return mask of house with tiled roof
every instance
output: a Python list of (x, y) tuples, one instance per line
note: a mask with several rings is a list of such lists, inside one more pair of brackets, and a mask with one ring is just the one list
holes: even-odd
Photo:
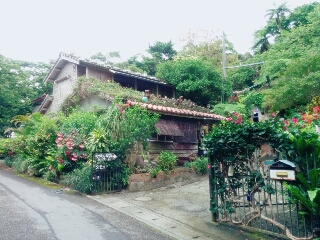
[[(60, 53), (59, 57), (54, 64), (44, 79), (45, 82), (51, 82), (53, 86), (52, 94), (45, 94), (33, 101), (35, 107), (34, 110), (43, 114), (55, 113), (61, 110), (62, 105), (72, 93), (79, 77), (84, 77), (88, 78), (93, 77), (103, 82), (110, 82), (117, 83), (124, 88), (130, 88), (141, 93), (139, 98), (131, 99), (126, 99), (128, 105), (132, 106), (137, 105), (150, 111), (160, 114), (160, 119), (156, 126), (158, 133), (155, 133), (149, 141), (149, 153), (157, 155), (164, 150), (170, 150), (182, 160), (198, 154), (199, 144), (206, 125), (224, 119), (224, 117), (219, 115), (210, 113), (208, 109), (197, 106), (189, 100), (183, 99), (183, 97), (176, 98), (175, 87), (159, 79), (142, 74), (120, 69), (112, 66), (99, 64), (88, 60), (84, 60), (68, 54)], [(101, 108), (108, 108), (112, 101), (112, 97), (102, 98), (98, 96), (87, 98), (79, 105), (85, 108), (95, 105)]]

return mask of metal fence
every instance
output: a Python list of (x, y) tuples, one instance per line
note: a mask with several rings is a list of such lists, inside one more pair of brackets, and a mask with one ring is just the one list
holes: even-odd
[[(210, 203), (213, 221), (227, 222), (239, 225), (244, 225), (264, 230), (273, 233), (284, 235), (290, 238), (307, 238), (311, 236), (313, 227), (312, 225), (311, 216), (302, 212), (303, 206), (290, 201), (291, 196), (289, 191), (284, 186), (284, 181), (278, 180), (272, 180), (268, 174), (260, 185), (252, 186), (252, 176), (244, 174), (233, 179), (225, 175), (222, 178), (221, 173), (226, 172), (223, 165), (212, 156), (209, 163), (211, 164), (210, 178)], [(317, 165), (315, 159), (310, 159), (306, 161), (307, 172), (312, 168), (316, 169)], [(224, 179), (227, 188), (221, 191), (221, 186), (225, 183), (220, 180)]]
[(105, 170), (93, 171), (92, 177), (94, 189), (94, 192), (112, 192), (121, 191), (122, 189), (122, 168), (120, 167), (107, 167), (109, 168), (105, 168)]
[(93, 153), (92, 160), (93, 158), (92, 165), (92, 173), (93, 189), (93, 193), (106, 192), (114, 192), (122, 190), (122, 170), (121, 163), (116, 160), (117, 156), (112, 153)]

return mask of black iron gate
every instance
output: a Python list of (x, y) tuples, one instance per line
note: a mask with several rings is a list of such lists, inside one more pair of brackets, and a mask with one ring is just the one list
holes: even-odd
[[(317, 223), (312, 220), (312, 216), (305, 214), (301, 211), (301, 206), (290, 201), (291, 196), (289, 191), (284, 187), (285, 181), (271, 179), (269, 175), (259, 184), (252, 185), (252, 182), (258, 180), (253, 178), (244, 172), (243, 175), (232, 178), (226, 172), (226, 166), (212, 156), (209, 159), (210, 177), (210, 209), (212, 213), (212, 221), (228, 222), (234, 224), (253, 227), (289, 237), (291, 239), (310, 239)], [(311, 159), (307, 160), (307, 170), (313, 169), (317, 169), (316, 162)], [(222, 186), (227, 186), (224, 191), (220, 191)]]
[(94, 190), (93, 191), (94, 193), (105, 192), (114, 192), (122, 190), (122, 171), (121, 162), (118, 161), (116, 155), (112, 153), (93, 153), (92, 158), (92, 177)]

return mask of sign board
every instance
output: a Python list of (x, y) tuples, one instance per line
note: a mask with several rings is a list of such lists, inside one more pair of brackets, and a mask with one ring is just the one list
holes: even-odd
[(105, 171), (106, 169), (106, 165), (104, 164), (98, 164), (95, 166), (95, 170), (98, 171)]
[(93, 153), (93, 160), (96, 161), (112, 161), (116, 159), (118, 157), (113, 153)]
[(294, 181), (295, 179), (295, 164), (287, 160), (280, 160), (270, 165), (269, 169), (270, 173), (270, 179), (279, 180), (285, 180)]

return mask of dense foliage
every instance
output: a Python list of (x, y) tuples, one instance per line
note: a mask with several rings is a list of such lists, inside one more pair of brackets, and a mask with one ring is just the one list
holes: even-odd
[[(137, 106), (132, 108), (122, 104), (114, 104), (104, 113), (100, 114), (79, 109), (73, 109), (68, 116), (60, 113), (53, 117), (44, 116), (38, 113), (35, 113), (29, 116), (18, 116), (13, 119), (16, 124), (20, 124), (20, 127), (13, 129), (16, 137), (11, 139), (1, 138), (0, 145), (2, 156), (6, 156), (6, 161), (9, 165), (14, 167), (17, 171), (40, 177), (44, 177), (52, 181), (56, 181), (61, 179), (65, 179), (64, 183), (69, 183), (78, 189), (87, 193), (93, 187), (87, 182), (91, 177), (90, 165), (92, 152), (111, 152), (116, 154), (118, 160), (116, 164), (122, 166), (122, 183), (126, 186), (128, 179), (128, 167), (124, 163), (127, 151), (132, 147), (135, 142), (145, 143), (155, 131), (154, 125), (158, 119), (158, 115), (149, 113), (145, 110)], [(81, 182), (75, 183), (78, 175), (84, 176)]]
[(14, 116), (29, 113), (32, 111), (32, 101), (44, 93), (49, 92), (49, 87), (44, 85), (43, 80), (50, 66), (49, 64), (39, 63), (35, 63), (13, 60), (3, 57), (5, 56), (0, 55), (0, 130), (0, 136), (4, 134), (4, 130), (10, 126), (10, 121)]
[(177, 59), (160, 64), (158, 67), (156, 76), (161, 79), (163, 79), (167, 82), (172, 84), (176, 87), (178, 96), (181, 95), (188, 99), (192, 99), (197, 105), (206, 106), (209, 104), (215, 104), (220, 101), (220, 97), (222, 89), (222, 79), (221, 75), (218, 71), (214, 69), (210, 63), (204, 61), (199, 59), (186, 58), (184, 59)]
[[(247, 177), (248, 190), (252, 195), (259, 187), (264, 189), (269, 195), (274, 194), (275, 190), (267, 181), (267, 176), (263, 169), (263, 164), (259, 159), (257, 152), (262, 144), (268, 144), (274, 149), (275, 153), (274, 159), (289, 159), (299, 167), (300, 171), (297, 182), (291, 182), (286, 185), (289, 190), (293, 193), (292, 201), (299, 201), (306, 207), (302, 209), (311, 215), (318, 212), (320, 202), (318, 184), (318, 176), (313, 187), (305, 188), (305, 179), (310, 179), (310, 175), (319, 175), (312, 172), (320, 165), (320, 139), (317, 128), (319, 114), (317, 110), (313, 115), (305, 114), (301, 115), (297, 118), (287, 119), (288, 120), (273, 118), (264, 122), (255, 122), (243, 121), (240, 115), (236, 113), (226, 121), (222, 121), (220, 125), (214, 127), (210, 133), (205, 137), (205, 144), (213, 158), (209, 167), (214, 169), (217, 186), (217, 194), (223, 199), (229, 198), (231, 192), (243, 187), (242, 182), (237, 180)], [(227, 211), (233, 212), (232, 206), (227, 205)], [(217, 211), (221, 206), (215, 205), (213, 212)], [(228, 171), (232, 167), (232, 177), (230, 177)]]
[[(280, 21), (282, 28), (274, 32), (266, 32), (267, 35), (275, 37), (274, 43), (269, 45), (268, 50), (257, 54), (249, 61), (264, 61), (260, 71), (260, 78), (255, 81), (265, 81), (266, 75), (270, 76), (271, 82), (270, 88), (261, 89), (264, 96), (263, 106), (272, 111), (278, 111), (307, 104), (312, 98), (320, 94), (317, 83), (319, 80), (319, 46), (320, 40), (319, 27), (319, 21), (320, 7), (319, 3), (312, 3), (294, 9), (290, 14), (281, 16)], [(270, 22), (268, 26), (273, 23)]]

